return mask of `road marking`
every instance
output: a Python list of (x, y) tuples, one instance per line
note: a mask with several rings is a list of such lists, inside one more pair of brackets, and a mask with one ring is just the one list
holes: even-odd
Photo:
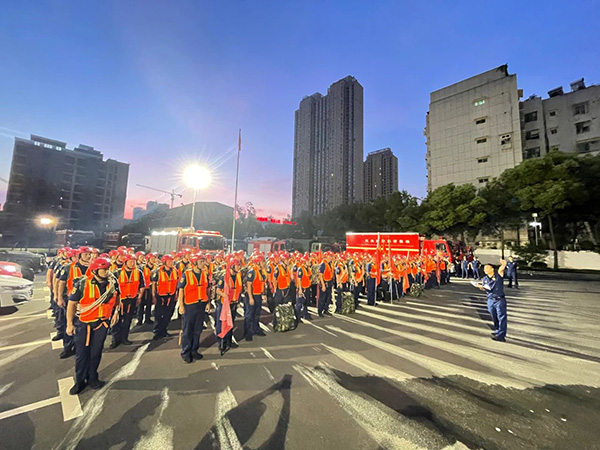
[(26, 343), (13, 345), (10, 346), (0, 347), (0, 351), (3, 351), (17, 349), (25, 347), (34, 346), (45, 344), (49, 342), (49, 340), (45, 339), (46, 340), (42, 340), (34, 341)]
[(269, 314), (271, 314), (270, 310), (265, 306), (264, 305), (260, 307), (262, 308), (262, 309)]
[(0, 322), (8, 321), (13, 320), (25, 320), (31, 318), (37, 317), (41, 317), (47, 315), (44, 313), (38, 313), (40, 314), (35, 314), (25, 315), (6, 317), (4, 318), (0, 318)]
[(61, 398), (59, 396), (44, 400), (27, 405), (9, 410), (1, 412), (0, 415), (0, 420), (8, 418), (21, 414), (33, 411), (48, 406), (59, 403), (61, 402)]
[(231, 411), (235, 409), (238, 405), (236, 399), (228, 386), (224, 391), (220, 392), (217, 396), (217, 401), (215, 409), (215, 414), (216, 418), (215, 423), (216, 432), (219, 443), (219, 448), (223, 450), (242, 450), (242, 446), (232, 425), (227, 415)]
[(267, 333), (271, 331), (268, 327), (261, 322), (259, 322), (259, 325), (261, 329)]
[(271, 381), (274, 381), (275, 379), (271, 372), (270, 371), (266, 366), (263, 366), (264, 370), (266, 371), (267, 375)]
[(13, 362), (14, 361), (18, 360), (24, 356), (25, 355), (35, 350), (43, 344), (39, 344), (35, 347), (26, 347), (24, 348), (11, 353), (10, 355), (0, 360), (0, 367), (2, 367)]
[(275, 360), (274, 356), (266, 349), (262, 347), (260, 348), (267, 357), (272, 360)]
[(74, 377), (68, 377), (58, 380), (59, 392), (59, 396), (62, 408), (63, 418), (65, 422), (79, 417), (83, 414), (78, 395), (70, 395), (69, 391), (74, 382)]
[(313, 323), (309, 321), (305, 321), (307, 322), (302, 322), (308, 324), (330, 335), (334, 337), (338, 337), (336, 334), (319, 326), (318, 326)]
[(53, 350), (63, 348), (63, 344), (62, 340), (56, 341), (51, 340), (56, 336), (56, 333), (52, 332), (51, 334), (50, 332), (51, 345)]
[(51, 310), (47, 310), (46, 312), (46, 316), (48, 319), (52, 319), (52, 317), (53, 319), (52, 312)]
[(10, 383), (1, 387), (0, 388), (0, 395), (2, 395), (15, 383), (13, 382)]
[(165, 387), (161, 393), (161, 402), (159, 414), (155, 424), (151, 428), (149, 435), (141, 437), (135, 445), (133, 450), (157, 449), (166, 450), (170, 450), (174, 448), (173, 441), (174, 432), (173, 428), (162, 424), (161, 421), (163, 415), (169, 403), (170, 398), (168, 394), (168, 388)]
[(212, 362), (211, 365), (217, 372), (219, 369), (218, 365), (214, 362)]

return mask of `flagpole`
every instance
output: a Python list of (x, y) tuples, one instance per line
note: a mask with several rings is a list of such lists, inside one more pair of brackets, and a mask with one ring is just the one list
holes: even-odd
[(241, 129), (239, 129), (238, 144), (238, 148), (236, 170), (236, 179), (235, 186), (234, 203), (233, 216), (232, 233), (230, 253), (234, 252), (235, 239), (236, 213), (238, 192), (239, 170), (240, 157), (241, 149)]

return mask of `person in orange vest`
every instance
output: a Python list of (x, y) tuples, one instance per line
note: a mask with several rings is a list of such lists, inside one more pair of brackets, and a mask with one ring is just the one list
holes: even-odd
[(351, 261), (351, 269), (353, 273), (352, 280), (353, 289), (353, 293), (355, 308), (359, 308), (359, 295), (364, 291), (365, 268), (363, 262), (356, 253)]
[(135, 253), (136, 263), (138, 267), (141, 267), (145, 262), (146, 261), (146, 257), (145, 252), (141, 251), (139, 251)]
[(208, 287), (209, 289), (209, 276), (204, 255), (195, 255), (191, 257), (190, 266), (191, 270), (185, 270), (181, 277), (177, 286), (179, 290), (178, 301), (179, 308), (178, 311), (182, 318), (183, 327), (181, 341), (181, 358), (186, 363), (190, 363), (194, 360), (200, 360), (204, 356), (198, 353), (201, 333), (203, 329), (206, 313), (209, 306)]
[(313, 320), (308, 310), (308, 296), (310, 295), (312, 282), (311, 281), (311, 274), (310, 261), (307, 255), (298, 261), (297, 274), (297, 286), (296, 317), (297, 321), (308, 320)]
[(75, 370), (75, 383), (70, 390), (70, 395), (76, 395), (82, 392), (88, 386), (93, 389), (100, 389), (105, 383), (99, 379), (98, 369), (101, 361), (103, 347), (109, 326), (115, 322), (117, 318), (116, 314), (119, 298), (119, 289), (118, 284), (110, 274), (109, 270), (111, 263), (107, 258), (97, 258), (90, 264), (91, 278), (86, 278), (79, 283), (71, 294), (68, 299), (66, 332), (69, 336), (73, 337), (76, 351)]
[(120, 344), (131, 345), (132, 343), (129, 339), (130, 326), (134, 315), (136, 306), (140, 303), (142, 291), (145, 286), (143, 273), (136, 265), (136, 259), (134, 255), (130, 254), (125, 254), (123, 258), (124, 265), (121, 269), (113, 274), (118, 280), (120, 295), (120, 310), (119, 319), (113, 327), (111, 332), (112, 340), (110, 349), (117, 348)]
[(149, 253), (145, 258), (145, 263), (140, 267), (144, 278), (144, 288), (142, 294), (141, 301), (137, 308), (137, 326), (141, 326), (143, 323), (147, 325), (155, 323), (151, 318), (153, 301), (152, 300), (152, 291), (151, 286), (152, 282), (151, 280), (152, 274), (158, 265), (157, 253)]
[(369, 254), (368, 260), (365, 271), (366, 282), (367, 298), (367, 304), (371, 306), (377, 306), (377, 282), (378, 272), (381, 268), (378, 268), (373, 256)]
[(324, 260), (319, 267), (319, 288), (320, 286), (318, 305), (318, 313), (319, 317), (324, 317), (324, 315), (331, 315), (328, 310), (329, 305), (331, 302), (331, 298), (333, 282), (334, 272), (332, 261), (333, 254), (327, 250), (324, 255)]
[(66, 316), (67, 298), (74, 290), (78, 281), (85, 275), (88, 269), (91, 250), (89, 247), (82, 247), (77, 250), (72, 250), (67, 254), (71, 260), (69, 264), (64, 265), (58, 279), (56, 296), (59, 308), (59, 314), (57, 332), (57, 336), (60, 335), (63, 339), (63, 350), (59, 356), (62, 359), (75, 355), (75, 349), (72, 337), (65, 332), (66, 328)]
[[(217, 337), (218, 346), (222, 357), (232, 347), (238, 347), (232, 342), (233, 334), (233, 327), (222, 339), (218, 336), (221, 332), (222, 323), (220, 319), (224, 300), (225, 276), (218, 280), (216, 290), (218, 298), (217, 299), (215, 313), (215, 333)], [(241, 260), (235, 255), (230, 264), (230, 275), (231, 284), (230, 310), (233, 322), (235, 322), (237, 307), (244, 288), (241, 270)]]
[(267, 279), (266, 288), (267, 292), (266, 294), (268, 310), (274, 315), (275, 306), (274, 301), (274, 297), (276, 290), (276, 285), (274, 277), (274, 272), (276, 267), (279, 263), (279, 258), (277, 254), (269, 253), (266, 268)]
[(111, 272), (114, 272), (121, 269), (123, 266), (123, 257), (128, 253), (125, 251), (118, 251), (113, 262), (112, 261), (111, 268), (110, 267)]
[(336, 308), (335, 312), (340, 314), (342, 306), (342, 294), (348, 291), (349, 273), (346, 263), (342, 257), (336, 262), (335, 270), (336, 292)]
[(175, 295), (179, 278), (176, 270), (173, 266), (173, 258), (169, 255), (164, 255), (161, 259), (162, 265), (154, 271), (151, 277), (152, 284), (153, 302), (155, 305), (155, 323), (153, 331), (154, 335), (153, 339), (156, 340), (164, 337), (171, 336), (167, 330), (170, 321), (175, 307), (176, 302)]
[[(273, 272), (273, 277), (275, 288), (275, 294), (273, 298), (273, 311), (279, 305), (286, 303), (290, 300), (290, 294), (291, 276), (288, 261), (289, 255), (285, 251), (280, 258), (279, 264), (277, 264)], [(273, 313), (273, 327), (276, 328), (277, 320), (276, 315)]]
[(246, 341), (252, 341), (254, 335), (263, 336), (267, 336), (261, 329), (259, 325), (263, 299), (266, 295), (267, 285), (266, 260), (263, 254), (257, 254), (252, 256), (246, 278), (246, 295), (244, 301), (244, 332)]

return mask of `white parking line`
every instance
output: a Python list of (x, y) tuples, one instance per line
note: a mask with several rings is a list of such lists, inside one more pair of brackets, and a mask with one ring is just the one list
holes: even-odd
[(20, 344), (2, 347), (0, 347), (0, 351), (3, 351), (17, 349), (25, 347), (34, 346), (44, 344), (52, 341), (45, 339), (43, 340), (33, 341), (31, 342)]
[(0, 415), (0, 420), (8, 418), (21, 414), (29, 412), (51, 405), (56, 404), (61, 402), (61, 398), (58, 396), (52, 398), (44, 400), (27, 405), (9, 410), (1, 412)]
[(2, 318), (0, 318), (0, 322), (15, 320), (22, 320), (37, 317), (41, 317), (47, 315), (43, 313), (42, 313), (37, 314), (23, 315), (18, 316), (14, 316)]
[(52, 317), (53, 319), (52, 312), (51, 310), (47, 310), (46, 312), (46, 316), (48, 319), (52, 319)]
[(259, 322), (259, 325), (262, 330), (266, 333), (270, 332), (271, 330), (265, 325), (261, 322)]
[(269, 359), (274, 360), (275, 360), (274, 356), (266, 349), (262, 347), (261, 348), (261, 349), (263, 352)]
[(271, 372), (270, 371), (266, 366), (263, 366), (264, 370), (266, 371), (267, 375), (271, 381), (274, 381), (275, 379)]
[(309, 321), (304, 321), (303, 324), (307, 324), (312, 326), (334, 337), (338, 337), (336, 334), (317, 325)]
[(65, 422), (76, 418), (83, 415), (78, 395), (69, 395), (70, 388), (74, 383), (74, 377), (68, 377), (58, 380), (59, 392), (59, 396), (62, 408), (63, 418)]
[(51, 342), (52, 350), (63, 348), (63, 344), (62, 340), (55, 341), (51, 340), (56, 336), (56, 333), (52, 332), (54, 333), (50, 333)]

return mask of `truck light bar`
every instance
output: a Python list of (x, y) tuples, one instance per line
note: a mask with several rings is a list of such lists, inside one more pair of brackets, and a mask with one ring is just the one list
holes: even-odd
[(178, 232), (176, 231), (153, 231), (152, 234), (154, 236), (174, 236), (178, 234)]

